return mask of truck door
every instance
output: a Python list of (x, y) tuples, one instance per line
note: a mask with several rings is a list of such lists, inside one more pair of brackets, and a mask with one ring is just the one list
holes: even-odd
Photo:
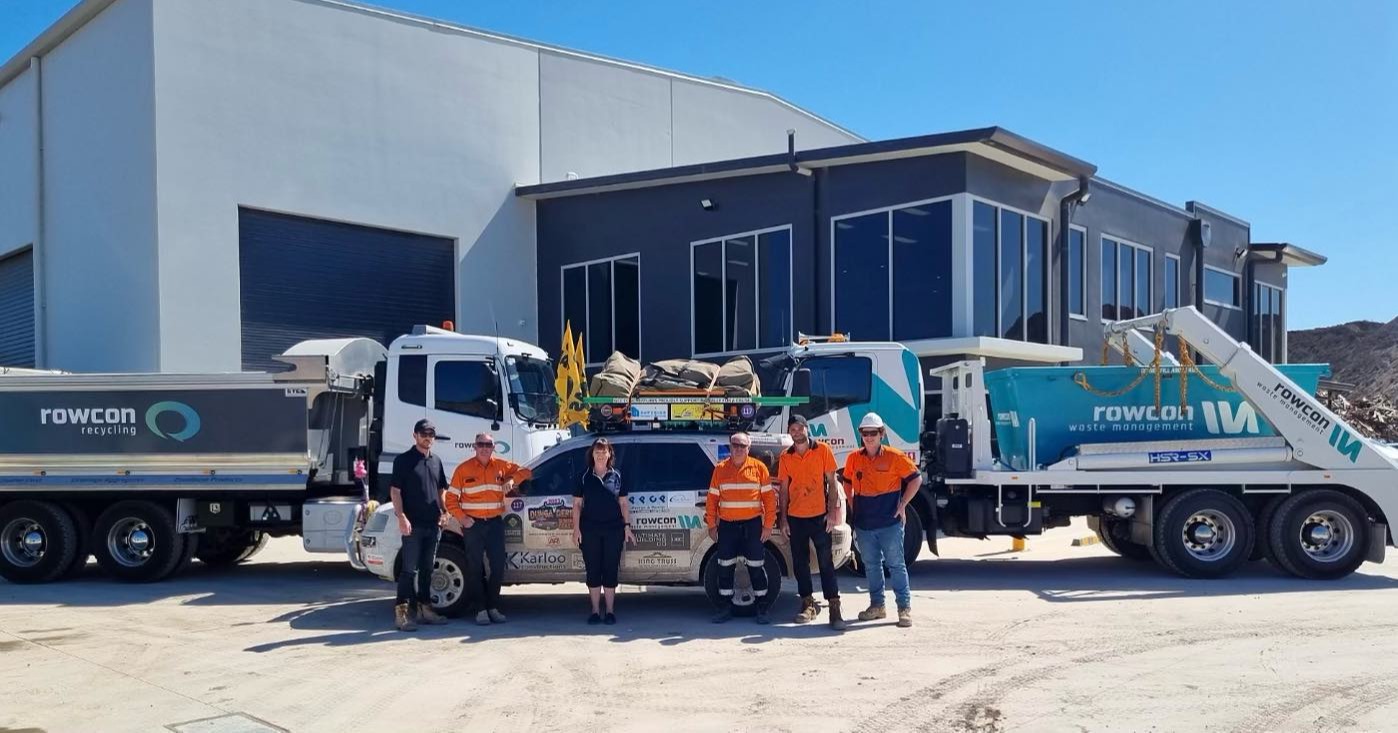
[(434, 450), (439, 454), (448, 473), (466, 459), (474, 456), (473, 444), (476, 433), (489, 433), (496, 439), (496, 454), (508, 461), (515, 437), (506, 418), (504, 393), (501, 376), (492, 356), (428, 356), (428, 398), (426, 416), (435, 424), (439, 439)]
[(506, 579), (508, 583), (512, 577), (524, 582), (557, 582), (583, 579), (583, 567), (580, 549), (573, 543), (572, 534), (576, 518), (573, 513), (573, 491), (586, 466), (587, 446), (579, 446), (564, 451), (552, 453), (549, 458), (532, 469), (532, 477), (517, 486), (519, 495), (506, 498), (505, 530), (506, 538)]
[(685, 581), (696, 577), (709, 539), (702, 519), (714, 463), (700, 446), (692, 441), (674, 442), (648, 442), (618, 442), (618, 466), (629, 492), (628, 503), (636, 544), (623, 548), (620, 579), (628, 583)]
[(800, 414), (807, 418), (811, 437), (824, 441), (829, 445), (841, 464), (848, 454), (859, 448), (856, 425), (872, 409), (873, 362), (869, 357), (849, 354), (808, 358), (800, 363), (793, 375), (790, 395), (810, 398), (807, 403), (789, 408), (791, 414)]

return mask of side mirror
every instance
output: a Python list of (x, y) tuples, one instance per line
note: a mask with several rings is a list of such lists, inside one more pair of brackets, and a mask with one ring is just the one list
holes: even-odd
[(488, 398), (484, 401), (490, 408), (493, 415), (491, 427), (491, 431), (497, 431), (501, 428), (499, 423), (501, 416), (501, 412), (498, 400), (492, 398)]
[(809, 369), (800, 369), (794, 372), (791, 391), (791, 396), (811, 396), (811, 373)]

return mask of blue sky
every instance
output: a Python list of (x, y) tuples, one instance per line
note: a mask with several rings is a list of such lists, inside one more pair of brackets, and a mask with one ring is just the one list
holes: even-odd
[[(1252, 222), (1254, 241), (1290, 241), (1329, 256), (1324, 267), (1292, 271), (1289, 325), (1303, 328), (1361, 319), (1388, 321), (1398, 315), (1398, 46), (1398, 2), (1343, 0), (1322, 4), (1292, 0), (1208, 2), (946, 2), (825, 0), (703, 3), (618, 0), (583, 2), (467, 2), (463, 0), (381, 0), (376, 4), (523, 37), (707, 76), (720, 76), (775, 92), (872, 140), (996, 124), (1096, 164), (1103, 176), (1178, 205), (1195, 199)], [(0, 57), (8, 58), (74, 4), (74, 0), (0, 0)]]

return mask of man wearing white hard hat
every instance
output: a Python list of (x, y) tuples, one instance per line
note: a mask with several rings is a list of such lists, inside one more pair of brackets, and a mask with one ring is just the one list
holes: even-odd
[(878, 414), (870, 412), (861, 420), (859, 427), (862, 449), (847, 456), (842, 478), (850, 510), (850, 523), (854, 528), (861, 559), (863, 563), (871, 601), (869, 608), (857, 615), (860, 622), (886, 618), (883, 568), (888, 567), (898, 609), (898, 627), (912, 626), (910, 588), (903, 548), (905, 509), (920, 487), (922, 478), (915, 464), (903, 452), (883, 446), (886, 429), (884, 422)]

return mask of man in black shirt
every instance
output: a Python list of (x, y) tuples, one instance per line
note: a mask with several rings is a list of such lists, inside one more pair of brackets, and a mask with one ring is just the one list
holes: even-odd
[(397, 517), (402, 540), (400, 553), (401, 565), (395, 609), (395, 624), (402, 631), (416, 631), (416, 620), (431, 624), (446, 624), (446, 619), (435, 612), (431, 605), (430, 588), (440, 526), (445, 514), (441, 495), (448, 485), (440, 458), (430, 453), (436, 436), (435, 425), (423, 418), (414, 425), (415, 446), (394, 458), (390, 495)]

